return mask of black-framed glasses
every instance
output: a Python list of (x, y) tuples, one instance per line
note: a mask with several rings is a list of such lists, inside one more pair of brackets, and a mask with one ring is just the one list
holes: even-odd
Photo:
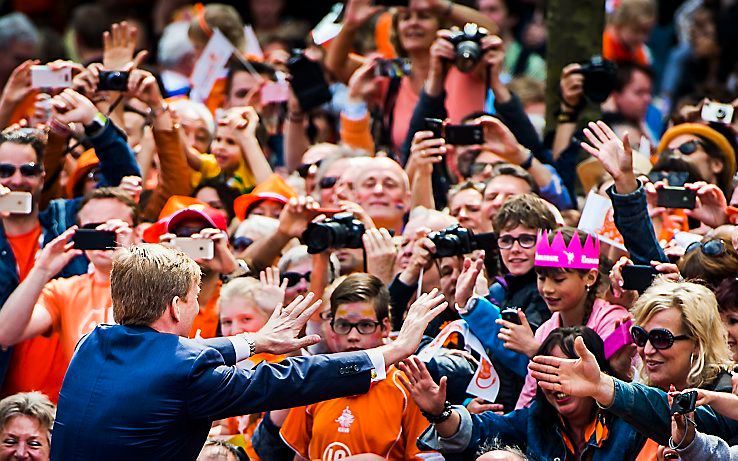
[(234, 249), (238, 251), (242, 251), (246, 249), (255, 242), (250, 237), (241, 236), (231, 238), (231, 245)]
[[(317, 171), (317, 168), (322, 164), (322, 159), (314, 163), (305, 163), (298, 166), (296, 170), (299, 176), (303, 178), (307, 178), (310, 173)], [(312, 168), (315, 167), (315, 169)]]
[(298, 284), (303, 278), (306, 282), (310, 282), (311, 270), (303, 274), (298, 272), (286, 272), (282, 274), (282, 279), (287, 279), (287, 287), (292, 287)]
[(341, 319), (334, 319), (331, 323), (331, 328), (336, 334), (343, 335), (349, 335), (352, 329), (356, 328), (359, 334), (365, 335), (374, 334), (381, 323), (382, 322), (369, 320), (362, 320), (356, 323), (349, 322)]
[(639, 326), (633, 326), (631, 329), (631, 335), (636, 346), (641, 347), (645, 347), (646, 343), (650, 342), (653, 347), (658, 350), (662, 350), (670, 348), (673, 345), (674, 341), (690, 339), (690, 337), (686, 335), (675, 335), (667, 329), (663, 328), (655, 328), (650, 331), (647, 331), (643, 328)]
[(329, 189), (333, 188), (336, 184), (339, 178), (335, 176), (325, 176), (319, 180), (319, 187), (322, 189)]
[(698, 147), (703, 144), (698, 140), (690, 140), (674, 148), (667, 149), (671, 153), (679, 152), (683, 155), (688, 156), (696, 152)]
[(480, 174), (486, 170), (489, 166), (490, 172), (493, 170), (496, 163), (488, 162), (473, 162), (470, 167), (470, 171), (472, 175)]
[(4, 179), (9, 178), (13, 176), (18, 169), (23, 177), (38, 177), (43, 171), (42, 165), (34, 162), (29, 163), (23, 164), (17, 167), (15, 165), (7, 163), (0, 163), (0, 178)]
[(699, 248), (700, 248), (704, 255), (714, 257), (719, 256), (726, 252), (726, 248), (725, 244), (722, 240), (718, 239), (714, 239), (706, 242), (693, 242), (686, 247), (685, 255), (686, 254)]
[(537, 240), (537, 236), (532, 234), (521, 234), (515, 238), (511, 235), (503, 235), (498, 238), (498, 247), (505, 250), (513, 248), (515, 242), (517, 241), (521, 248), (528, 249), (535, 247)]

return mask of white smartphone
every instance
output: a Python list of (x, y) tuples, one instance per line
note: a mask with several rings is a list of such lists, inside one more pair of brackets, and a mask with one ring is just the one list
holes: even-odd
[(209, 239), (179, 238), (172, 239), (172, 244), (176, 247), (180, 249), (189, 256), (194, 259), (198, 259), (209, 260), (214, 258), (214, 244), (213, 240)]
[(64, 88), (71, 87), (72, 83), (72, 79), (71, 68), (65, 68), (54, 70), (46, 66), (36, 65), (31, 67), (31, 71), (32, 87), (37, 88)]
[(10, 192), (0, 197), (0, 212), (4, 212), (16, 214), (30, 214), (32, 210), (32, 194), (28, 192)]
[(708, 102), (703, 105), (701, 112), (701, 117), (704, 121), (721, 123), (726, 124), (731, 124), (733, 119), (734, 109), (731, 104), (724, 104), (713, 102)]

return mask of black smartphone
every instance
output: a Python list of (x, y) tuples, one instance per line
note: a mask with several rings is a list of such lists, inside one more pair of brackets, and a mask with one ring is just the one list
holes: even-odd
[(697, 391), (689, 391), (687, 392), (683, 392), (673, 397), (670, 413), (671, 415), (680, 414), (687, 414), (695, 411), (697, 396)]
[(521, 323), (520, 319), (517, 312), (517, 309), (513, 308), (506, 308), (501, 310), (500, 317), (504, 320), (508, 322), (520, 325)]
[(115, 249), (117, 245), (116, 240), (116, 234), (114, 231), (110, 231), (87, 229), (77, 229), (72, 239), (74, 243), (73, 248), (83, 250), (108, 250)]
[(675, 187), (667, 186), (657, 190), (657, 206), (669, 208), (694, 209), (696, 202), (696, 191), (690, 189), (686, 189), (682, 187)]
[(297, 99), (301, 107), (304, 111), (309, 111), (320, 106), (325, 103), (330, 101), (332, 97), (329, 87), (325, 79), (320, 63), (311, 60), (300, 51), (297, 51), (288, 61), (287, 66), (292, 78), (290, 83)]
[(97, 89), (100, 91), (115, 91), (124, 92), (128, 90), (129, 71), (100, 71), (98, 85)]
[(379, 6), (391, 7), (398, 6), (407, 6), (408, 4), (408, 0), (375, 0), (375, 4)]
[(652, 283), (658, 272), (654, 267), (646, 265), (627, 265), (622, 268), (623, 287), (622, 288), (626, 290), (636, 290), (640, 293), (643, 293)]
[(375, 63), (375, 76), (382, 77), (399, 78), (411, 75), (411, 65), (409, 60), (405, 59), (378, 59)]
[(446, 125), (444, 129), (444, 137), (447, 143), (453, 145), (465, 145), (484, 144), (484, 136), (483, 127), (480, 125)]
[(424, 118), (425, 126), (425, 130), (433, 132), (433, 137), (434, 139), (443, 137), (443, 120), (434, 118)]

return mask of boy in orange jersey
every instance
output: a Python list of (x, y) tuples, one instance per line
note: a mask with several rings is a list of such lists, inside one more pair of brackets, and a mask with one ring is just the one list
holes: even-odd
[[(387, 369), (387, 379), (374, 383), (367, 394), (330, 400), (311, 405), (291, 409), (280, 431), (283, 440), (303, 459), (331, 461), (363, 453), (372, 453), (390, 460), (406, 460), (417, 459), (420, 452), (415, 443), (417, 438), (428, 425), (398, 377), (401, 372), (393, 367)], [(336, 352), (363, 350), (380, 346), (391, 330), (389, 315), (389, 293), (383, 283), (375, 276), (364, 273), (354, 273), (337, 286), (330, 298), (332, 320), (331, 326)]]

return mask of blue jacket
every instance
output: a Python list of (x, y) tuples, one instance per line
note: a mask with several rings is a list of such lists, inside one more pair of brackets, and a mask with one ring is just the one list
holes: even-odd
[(669, 262), (669, 261), (662, 249), (655, 234), (652, 221), (648, 213), (645, 190), (639, 180), (639, 188), (628, 194), (617, 194), (613, 185), (606, 191), (613, 202), (614, 218), (617, 229), (623, 237), (625, 246), (634, 264), (649, 265), (651, 261)]
[[(99, 185), (119, 185), (123, 177), (131, 175), (140, 176), (140, 171), (133, 152), (127, 144), (125, 136), (109, 120), (101, 132), (87, 139), (92, 143), (100, 162), (100, 169), (103, 176)], [(46, 209), (39, 213), (39, 221), (42, 228), (42, 247), (47, 244), (77, 222), (77, 213), (82, 198), (70, 199), (72, 200), (60, 199), (53, 200)], [(1, 220), (0, 222), (0, 309), (20, 283), (15, 258), (7, 238)], [(83, 255), (72, 260), (58, 276), (65, 277), (87, 273), (88, 263), (87, 258)], [(0, 386), (2, 386), (10, 359), (12, 347), (5, 351), (0, 351)]]
[[(566, 460), (568, 451), (563, 438), (561, 424), (558, 420), (552, 424), (549, 418), (544, 417), (542, 408), (538, 401), (534, 400), (531, 406), (503, 415), (487, 412), (477, 415), (471, 415), (462, 407), (455, 407), (461, 416), (461, 424), (456, 434), (448, 439), (440, 438), (432, 424), (419, 438), (418, 444), (421, 448), (439, 450), (443, 453), (462, 453), (464, 459), (475, 459), (474, 454), (481, 445), (496, 439), (504, 444), (521, 446), (530, 460), (539, 461)], [(647, 439), (624, 421), (606, 412), (601, 412), (598, 417), (603, 417), (608, 431), (608, 436), (598, 444), (596, 440), (596, 434), (592, 434), (580, 458), (596, 461), (619, 461), (635, 459)]]
[(365, 351), (308, 357), (289, 358), (279, 364), (262, 363), (252, 370), (243, 370), (233, 366), (236, 359), (235, 350), (228, 338), (217, 338), (202, 342), (156, 331), (144, 326), (100, 325), (81, 341), (71, 361), (61, 389), (52, 438), (51, 459), (60, 461), (83, 460), (176, 460), (195, 459), (205, 441), (212, 421), (228, 417), (310, 404), (323, 400), (364, 393), (369, 390), (373, 365)]

